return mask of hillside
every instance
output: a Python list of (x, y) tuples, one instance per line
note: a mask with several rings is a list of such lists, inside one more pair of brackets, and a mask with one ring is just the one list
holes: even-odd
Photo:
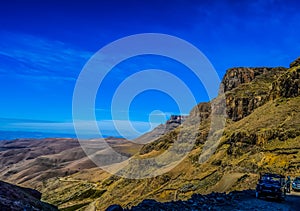
[[(24, 146), (31, 142), (21, 141), (0, 143), (1, 171), (0, 178), (7, 181), (13, 181), (31, 187), (35, 187), (43, 193), (43, 199), (65, 210), (92, 208), (103, 210), (112, 204), (119, 204), (124, 207), (130, 207), (136, 205), (145, 199), (153, 199), (163, 202), (174, 200), (188, 200), (194, 193), (208, 194), (213, 191), (220, 192), (229, 192), (235, 190), (254, 189), (259, 172), (269, 172), (280, 173), (294, 177), (300, 174), (300, 62), (300, 58), (290, 64), (289, 68), (280, 67), (274, 68), (265, 67), (255, 68), (232, 68), (228, 70), (222, 81), (219, 96), (211, 102), (201, 103), (191, 110), (190, 114), (182, 124), (172, 124), (161, 125), (153, 131), (137, 139), (141, 143), (147, 143), (142, 146), (133, 144), (125, 141), (111, 143), (116, 150), (133, 156), (128, 165), (122, 170), (126, 175), (137, 176), (137, 169), (143, 167), (143, 175), (151, 175), (155, 173), (157, 163), (149, 162), (158, 157), (162, 158), (159, 162), (163, 166), (165, 161), (169, 161), (186, 152), (185, 148), (190, 144), (183, 141), (176, 142), (178, 137), (188, 140), (192, 136), (193, 144), (188, 155), (174, 168), (164, 174), (143, 179), (128, 179), (107, 173), (100, 169), (96, 168), (94, 164), (86, 158), (76, 140), (62, 140), (56, 141), (44, 140), (34, 141), (29, 149)], [(224, 108), (226, 113), (226, 124), (224, 130), (210, 130), (215, 122), (211, 123), (212, 113), (221, 114)], [(206, 142), (208, 137), (219, 137), (216, 143)], [(48, 146), (48, 150), (34, 146)], [(211, 147), (216, 149), (210, 157)], [(223, 101), (227, 107), (222, 106)]]
[[(95, 164), (88, 158), (80, 146), (79, 142), (75, 139), (59, 138), (49, 138), (45, 139), (19, 139), (11, 141), (0, 141), (0, 178), (9, 182), (42, 190), (47, 180), (53, 178), (65, 177), (69, 175), (72, 175), (78, 172), (82, 172), (87, 169), (97, 169)], [(105, 141), (115, 150), (124, 154), (135, 154), (140, 148), (140, 146), (132, 143), (123, 139), (115, 138), (109, 138)], [(91, 143), (97, 143), (97, 140), (90, 140)]]

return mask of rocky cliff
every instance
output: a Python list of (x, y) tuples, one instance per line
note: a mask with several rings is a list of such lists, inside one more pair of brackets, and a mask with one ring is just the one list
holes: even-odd
[(160, 137), (164, 134), (165, 134), (172, 131), (176, 128), (181, 125), (181, 121), (171, 121), (171, 119), (164, 124), (161, 124), (155, 128), (151, 131), (146, 133), (139, 137), (133, 140), (135, 143), (142, 144), (146, 144), (154, 141)]
[(263, 67), (261, 68), (233, 68), (228, 70), (222, 81), (222, 84), (224, 88), (224, 92), (226, 93), (226, 104), (228, 117), (234, 121), (237, 121), (249, 115), (255, 109), (261, 106), (266, 103), (269, 99), (270, 91), (273, 83), (279, 76), (287, 71), (287, 69), (282, 67), (274, 68), (269, 68)]
[[(272, 100), (281, 97), (287, 98), (299, 96), (300, 92), (300, 79), (299, 81), (300, 75), (300, 59), (298, 59), (298, 61), (293, 64), (291, 68), (275, 80), (272, 84), (270, 94), (270, 99)], [(295, 65), (299, 64), (298, 65), (298, 66)]]
[(300, 65), (300, 57), (297, 58), (297, 59), (290, 64), (290, 68), (297, 67), (299, 67)]

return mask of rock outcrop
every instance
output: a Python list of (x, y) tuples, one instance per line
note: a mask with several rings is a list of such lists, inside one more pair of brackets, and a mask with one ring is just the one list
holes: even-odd
[(181, 121), (179, 120), (169, 119), (165, 124), (161, 124), (155, 128), (151, 131), (147, 133), (146, 133), (139, 137), (135, 139), (134, 140), (135, 143), (142, 144), (146, 144), (154, 141), (159, 138), (163, 135), (174, 130), (176, 128), (181, 125)]
[(260, 67), (262, 68), (252, 68), (238, 67), (236, 68), (232, 68), (228, 69), (224, 77), (223, 78), (222, 83), (224, 86), (224, 92), (230, 91), (242, 84), (252, 82), (257, 76), (268, 73), (274, 68)]
[(201, 211), (216, 210), (214, 211), (235, 210), (243, 210), (247, 211), (254, 210), (261, 210), (265, 211), (272, 210), (292, 210), (299, 204), (295, 202), (299, 198), (294, 197), (289, 200), (294, 203), (272, 203), (272, 201), (267, 201), (256, 199), (254, 190), (245, 190), (243, 191), (234, 191), (227, 194), (225, 193), (213, 193), (206, 195), (197, 194), (193, 194), (190, 199), (184, 201), (180, 200), (178, 201), (164, 202), (159, 202), (155, 200), (151, 199), (147, 199), (143, 201), (139, 204), (128, 209), (124, 209), (119, 205), (113, 205), (109, 207), (106, 211), (150, 211), (154, 210), (169, 211), (186, 210)]
[(253, 110), (261, 106), (266, 103), (269, 99), (269, 95), (272, 83), (283, 73), (287, 71), (287, 69), (282, 67), (274, 68), (269, 68), (263, 67), (259, 68), (232, 68), (228, 70), (222, 81), (222, 88), (223, 86), (226, 97), (227, 116), (233, 121), (237, 121), (247, 116), (253, 112)]
[(37, 191), (32, 189), (19, 187), (2, 181), (0, 181), (0, 207), (1, 211), (16, 211), (33, 210), (40, 211), (38, 210), (49, 211), (54, 211), (59, 210), (54, 206), (41, 201), (41, 193)]
[[(248, 116), (256, 109), (262, 106), (271, 100), (280, 97), (295, 97), (299, 95), (300, 91), (300, 82), (299, 78), (300, 72), (300, 68), (290, 68), (290, 69), (282, 67), (270, 68), (266, 67), (246, 68), (239, 67), (229, 69), (225, 75), (220, 86), (224, 91), (220, 90), (220, 94), (225, 92), (225, 101), (227, 118), (233, 121), (238, 121)], [(172, 134), (172, 137), (176, 137), (176, 133), (173, 130), (181, 124), (169, 121), (165, 124), (159, 126), (152, 131), (138, 138), (138, 140), (143, 140), (143, 143), (151, 143), (146, 145), (141, 149), (141, 154), (145, 154), (153, 150), (159, 150), (162, 145), (165, 150), (173, 143), (168, 135), (165, 139), (163, 134)], [(190, 113), (188, 118), (191, 123), (198, 124), (209, 118), (211, 113), (211, 102), (201, 103), (194, 107)], [(208, 131), (205, 130), (199, 133), (201, 135), (197, 138), (196, 145), (204, 142), (207, 136)], [(162, 140), (168, 140), (167, 143), (161, 144)], [(297, 65), (295, 61), (293, 65)]]
[(207, 102), (203, 102), (205, 103), (200, 103), (191, 110), (189, 117), (192, 118), (198, 116), (199, 120), (201, 121), (208, 118), (211, 113), (211, 103)]
[(297, 59), (290, 64), (290, 68), (291, 68), (295, 67), (300, 66), (300, 57), (297, 58)]
[(295, 97), (299, 96), (300, 92), (300, 66), (294, 66), (294, 67), (280, 77), (275, 81), (272, 83), (272, 87), (270, 93), (270, 100), (275, 99), (281, 97), (287, 98), (291, 97)]

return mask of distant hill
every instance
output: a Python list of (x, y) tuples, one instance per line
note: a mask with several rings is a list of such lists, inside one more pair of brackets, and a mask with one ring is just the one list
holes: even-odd
[[(245, 68), (245, 67), (232, 68), (228, 70), (222, 81), (219, 96), (211, 102), (201, 103), (193, 108), (185, 121), (192, 124), (170, 124), (160, 125), (151, 132), (138, 138), (139, 143), (146, 143), (142, 146), (124, 141), (115, 142), (115, 148), (123, 153), (129, 153), (134, 159), (142, 161), (146, 158), (152, 158), (163, 153), (173, 145), (181, 131), (195, 135), (195, 144), (188, 155), (178, 166), (166, 173), (153, 178), (141, 179), (128, 179), (109, 174), (97, 168), (87, 159), (75, 140), (43, 140), (35, 149), (36, 142), (29, 148), (20, 149), (10, 148), (4, 149), (6, 144), (0, 143), (1, 171), (0, 178), (9, 181), (16, 181), (21, 184), (37, 187), (43, 194), (43, 199), (64, 209), (95, 208), (103, 210), (111, 204), (119, 204), (126, 208), (136, 205), (145, 199), (153, 199), (163, 202), (174, 200), (185, 200), (191, 197), (194, 193), (207, 194), (213, 191), (220, 192), (225, 192), (255, 188), (259, 172), (271, 172), (294, 176), (300, 176), (300, 58), (290, 64), (290, 68), (278, 67), (274, 68), (266, 67)], [(210, 149), (205, 145), (211, 124), (212, 112), (219, 112), (212, 109), (211, 104), (219, 106), (222, 98), (226, 101), (226, 124), (217, 143), (211, 143), (216, 145), (216, 151), (210, 156), (200, 160), (202, 152)], [(140, 166), (133, 162), (124, 171), (134, 173)], [(145, 173), (152, 173), (153, 165), (144, 165)], [(182, 150), (186, 143), (180, 143), (174, 156)], [(30, 142), (22, 142), (15, 141), (15, 145), (23, 146)], [(213, 131), (212, 137), (221, 131)], [(48, 151), (43, 147), (48, 146)], [(165, 159), (173, 159), (171, 156)]]
[(76, 138), (76, 134), (72, 134), (54, 133), (34, 132), (24, 131), (1, 131), (0, 129), (0, 141), (5, 140), (24, 139), (38, 139), (50, 137), (63, 138)]

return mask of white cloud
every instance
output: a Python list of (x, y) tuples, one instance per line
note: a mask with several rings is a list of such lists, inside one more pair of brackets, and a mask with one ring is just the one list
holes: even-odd
[(50, 78), (58, 78), (68, 80), (75, 80), (77, 77), (83, 66), (92, 55), (92, 53), (84, 50), (77, 49), (73, 46), (62, 42), (24, 34), (19, 34), (8, 32), (1, 32), (0, 37), (1, 41), (0, 46), (0, 70), (1, 74), (11, 74), (29, 77)]

